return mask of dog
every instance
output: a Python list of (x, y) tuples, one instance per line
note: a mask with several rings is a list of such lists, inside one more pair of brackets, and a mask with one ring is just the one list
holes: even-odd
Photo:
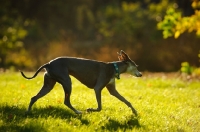
[(35, 78), (40, 71), (44, 68), (46, 69), (44, 76), (44, 82), (42, 87), (38, 94), (32, 97), (27, 111), (28, 112), (30, 111), (33, 104), (40, 98), (44, 96), (51, 91), (56, 83), (57, 82), (61, 84), (64, 90), (65, 96), (64, 104), (67, 106), (77, 114), (81, 114), (82, 112), (76, 109), (72, 106), (70, 102), (70, 98), (72, 87), (72, 83), (70, 75), (75, 77), (78, 80), (89, 88), (94, 89), (98, 106), (96, 109), (92, 108), (87, 109), (87, 112), (97, 112), (102, 110), (101, 94), (102, 88), (106, 87), (110, 94), (114, 96), (131, 108), (132, 112), (137, 116), (137, 112), (131, 104), (131, 103), (127, 101), (124, 97), (120, 95), (116, 89), (115, 84), (115, 78), (120, 79), (120, 73), (128, 73), (132, 75), (137, 77), (141, 77), (142, 73), (137, 70), (137, 66), (135, 62), (131, 60), (129, 56), (122, 50), (118, 54), (119, 61), (111, 62), (104, 62), (87, 59), (70, 57), (59, 57), (47, 63), (40, 67), (32, 77), (26, 77), (22, 71), (20, 71), (23, 77), (27, 79), (31, 79)]

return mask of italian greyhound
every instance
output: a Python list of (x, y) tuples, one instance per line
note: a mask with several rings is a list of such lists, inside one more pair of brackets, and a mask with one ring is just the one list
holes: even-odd
[(119, 61), (113, 62), (103, 62), (92, 60), (80, 58), (68, 57), (59, 57), (45, 64), (39, 68), (36, 72), (33, 77), (26, 77), (22, 71), (21, 72), (22, 76), (27, 79), (31, 79), (36, 77), (39, 72), (45, 67), (46, 71), (44, 75), (44, 82), (42, 87), (38, 94), (36, 96), (32, 97), (27, 111), (28, 112), (30, 111), (33, 104), (40, 98), (44, 96), (52, 90), (56, 82), (60, 83), (62, 86), (64, 90), (65, 96), (64, 104), (67, 106), (77, 114), (81, 114), (82, 112), (77, 110), (71, 105), (70, 101), (70, 97), (72, 88), (72, 84), (71, 80), (70, 75), (74, 76), (77, 79), (82, 83), (88, 87), (92, 89), (94, 89), (98, 106), (96, 109), (92, 108), (87, 109), (87, 112), (100, 111), (101, 111), (102, 107), (101, 96), (101, 92), (104, 87), (106, 87), (110, 94), (114, 96), (123, 102), (129, 107), (130, 107), (133, 113), (137, 116), (137, 112), (131, 104), (131, 103), (127, 101), (124, 97), (120, 95), (116, 89), (115, 84), (115, 78), (120, 79), (120, 74), (123, 73), (128, 73), (132, 75), (137, 77), (141, 77), (142, 75), (137, 69), (138, 66), (130, 58), (122, 49), (118, 55)]

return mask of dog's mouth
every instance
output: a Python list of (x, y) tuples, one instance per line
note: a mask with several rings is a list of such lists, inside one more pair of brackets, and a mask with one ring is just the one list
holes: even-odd
[(138, 72), (140, 73), (136, 74), (135, 73), (136, 77), (142, 77), (142, 73)]

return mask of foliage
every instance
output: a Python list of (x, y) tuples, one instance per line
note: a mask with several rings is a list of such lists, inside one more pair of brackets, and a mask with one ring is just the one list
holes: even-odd
[[(27, 51), (25, 51), (24, 46), (23, 40), (27, 34), (27, 31), (24, 26), (25, 26), (24, 23), (23, 19), (19, 16), (18, 17), (18, 12), (15, 10), (10, 9), (9, 5), (9, 1), (4, 2), (6, 3), (1, 3), (0, 8), (1, 6), (0, 15), (0, 58), (0, 67), (4, 67), (3, 68), (7, 67), (10, 62), (10, 65), (18, 65), (22, 66), (27, 64), (28, 62), (26, 57), (27, 53)], [(16, 57), (12, 58), (15, 53), (19, 54)], [(21, 54), (22, 56), (22, 57), (20, 56)]]
[(63, 90), (60, 85), (56, 85), (54, 89), (47, 95), (36, 102), (33, 107), (32, 113), (26, 116), (23, 114), (25, 112), (31, 97), (38, 93), (43, 82), (42, 74), (39, 74), (37, 78), (29, 81), (24, 79), (19, 73), (7, 73), (0, 73), (0, 94), (1, 98), (0, 103), (0, 131), (30, 131), (34, 132), (39, 131), (92, 131), (137, 131), (141, 132), (148, 131), (190, 131), (197, 132), (200, 128), (200, 124), (199, 119), (200, 115), (199, 102), (200, 96), (199, 81), (194, 80), (189, 82), (180, 79), (176, 77), (169, 78), (164, 75), (156, 75), (147, 74), (140, 78), (130, 78), (126, 76), (122, 76), (121, 80), (118, 80), (116, 85), (119, 92), (132, 103), (139, 113), (139, 117), (134, 117), (130, 109), (123, 103), (114, 97), (113, 98), (105, 88), (102, 92), (102, 100), (103, 108), (101, 112), (93, 113), (86, 113), (85, 110), (90, 107), (95, 107), (97, 106), (93, 90), (86, 88), (76, 80), (72, 78), (74, 88), (72, 93), (71, 100), (74, 107), (85, 112), (81, 115), (76, 115), (68, 108), (63, 103)]
[(1, 66), (4, 65), (4, 64), (6, 60), (5, 60), (9, 54), (14, 53), (12, 52), (17, 51), (22, 48), (23, 48), (23, 42), (20, 40), (23, 39), (25, 37), (26, 33), (27, 32), (23, 29), (18, 27), (19, 26), (17, 23), (16, 25), (4, 26), (2, 30), (2, 34), (0, 36), (2, 36), (0, 42), (0, 62)]
[[(81, 0), (61, 0), (57, 1), (53, 0), (45, 0), (41, 1), (37, 0), (0, 0), (0, 38), (1, 42), (0, 55), (1, 60), (0, 68), (7, 68), (14, 67), (17, 69), (26, 67), (28, 69), (35, 69), (57, 56), (72, 56), (83, 57), (105, 61), (113, 61), (117, 51), (122, 49), (128, 52), (132, 58), (142, 66), (144, 66), (142, 70), (161, 71), (173, 71), (178, 70), (180, 66), (180, 62), (189, 60), (192, 62), (197, 63), (193, 55), (197, 53), (198, 46), (197, 45), (194, 50), (194, 45), (200, 41), (193, 37), (184, 36), (182, 41), (180, 40), (163, 40), (161, 32), (156, 29), (157, 22), (161, 21), (166, 10), (170, 6), (177, 5), (182, 12), (188, 11), (191, 12), (188, 8), (189, 6), (187, 1), (177, 0), (142, 0), (138, 1), (132, 0), (115, 1), (99, 0), (89, 0), (85, 1)], [(177, 52), (182, 51), (185, 56), (180, 56), (175, 58), (176, 52), (171, 51), (172, 47), (177, 49)], [(167, 43), (185, 43), (184, 45), (175, 47)], [(13, 33), (8, 36), (8, 29), (12, 29)], [(167, 60), (172, 60), (174, 64), (167, 62)], [(7, 46), (12, 44), (12, 49)], [(186, 5), (187, 8), (184, 7), (180, 5)], [(10, 39), (15, 37), (15, 40)]]
[(182, 73), (191, 74), (194, 70), (195, 69), (191, 66), (190, 65), (188, 62), (182, 62), (181, 65), (181, 71)]
[(99, 27), (100, 27), (99, 32), (103, 34), (106, 37), (116, 37), (116, 36), (124, 38), (131, 36), (139, 29), (143, 26), (144, 26), (144, 24), (141, 19), (142, 19), (144, 14), (140, 9), (140, 7), (138, 3), (129, 3), (123, 2), (120, 8), (116, 6), (107, 6), (104, 12), (103, 11), (104, 19), (104, 20), (100, 22)]
[[(162, 0), (159, 4), (149, 3), (147, 4), (149, 4), (147, 8), (141, 8), (141, 3), (139, 2), (122, 2), (120, 6), (116, 5), (110, 5), (106, 6), (104, 10), (100, 13), (99, 11), (100, 17), (101, 18), (97, 18), (101, 20), (97, 27), (100, 34), (102, 34), (105, 38), (113, 40), (115, 44), (119, 43), (120, 46), (122, 41), (127, 45), (133, 45), (133, 43), (139, 43), (143, 39), (152, 40), (153, 38), (154, 40), (157, 33), (155, 26), (156, 24), (156, 18), (163, 14), (162, 13), (168, 6), (169, 2), (164, 0)], [(150, 29), (151, 27), (151, 30), (147, 30)], [(117, 40), (115, 39), (118, 38)]]
[[(172, 7), (167, 10), (163, 20), (157, 24), (158, 29), (163, 30), (163, 37), (166, 38), (173, 36), (177, 39), (180, 35), (187, 31), (190, 33), (192, 32), (196, 32), (196, 34), (199, 38), (200, 36), (200, 11), (198, 10), (200, 7), (200, 1), (198, 0), (193, 0), (192, 5), (191, 5), (194, 9), (195, 10), (193, 15), (189, 16), (182, 16), (182, 12), (181, 11), (177, 11), (176, 8), (172, 8)], [(182, 73), (199, 75), (200, 68), (196, 68), (192, 66), (187, 62), (182, 62), (181, 65), (181, 71)]]
[[(182, 73), (186, 73), (187, 75), (200, 76), (200, 67), (196, 67), (192, 66), (187, 62), (182, 62), (181, 65), (181, 71)], [(200, 54), (199, 52), (198, 57), (200, 59)], [(200, 62), (200, 60), (198, 61)]]
[(164, 21), (159, 22), (158, 25), (158, 29), (163, 30), (163, 37), (166, 38), (173, 36), (175, 37), (173, 38), (177, 38), (182, 34), (187, 31), (190, 32), (195, 31), (197, 36), (199, 36), (200, 38), (200, 11), (198, 9), (200, 6), (200, 1), (196, 0), (194, 0), (191, 7), (196, 8), (195, 12), (192, 16), (186, 17), (182, 16), (182, 12), (178, 12), (175, 8), (169, 8), (166, 12), (166, 14), (163, 20)]

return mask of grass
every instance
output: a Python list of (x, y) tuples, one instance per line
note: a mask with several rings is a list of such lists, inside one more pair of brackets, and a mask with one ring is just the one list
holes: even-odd
[(114, 97), (110, 96), (107, 90), (103, 88), (102, 95), (103, 110), (101, 112), (87, 113), (85, 110), (92, 107), (97, 107), (94, 91), (87, 88), (75, 79), (72, 77), (73, 85), (71, 100), (72, 105), (79, 110), (83, 111), (83, 115), (77, 115), (63, 104), (63, 100), (64, 94), (62, 88), (59, 84), (56, 84), (55, 88), (47, 95), (36, 102), (33, 106), (32, 113), (28, 115), (24, 115), (27, 108), (31, 97), (36, 95), (43, 83), (43, 75), (41, 74), (36, 78), (32, 80), (26, 80), (18, 73), (8, 72), (6, 73), (0, 73), (0, 131), (5, 132), (40, 132), (61, 132), (68, 131), (77, 132), (85, 131), (89, 132), (100, 131), (123, 131), (150, 132), (148, 131), (157, 132), (196, 132), (200, 131), (200, 80), (192, 80), (188, 81), (175, 77), (168, 77), (164, 75), (157, 75), (153, 76), (148, 73), (141, 78), (137, 78), (122, 76), (121, 79), (116, 81), (118, 91), (128, 100), (129, 100), (139, 113), (139, 117), (134, 117), (128, 107)]

